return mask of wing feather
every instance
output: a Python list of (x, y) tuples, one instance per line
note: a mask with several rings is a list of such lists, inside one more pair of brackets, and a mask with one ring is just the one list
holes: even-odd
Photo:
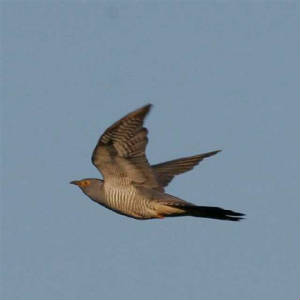
[(167, 186), (174, 177), (176, 175), (192, 170), (194, 166), (198, 165), (200, 161), (204, 160), (203, 159), (214, 155), (221, 151), (222, 150), (218, 150), (210, 152), (201, 154), (189, 157), (181, 158), (174, 160), (154, 165), (152, 165), (152, 169), (153, 169), (156, 175), (158, 181), (160, 185), (164, 186), (163, 187)]
[(109, 127), (100, 138), (94, 150), (92, 157), (92, 162), (102, 174), (105, 180), (125, 180), (153, 188), (159, 188), (159, 185), (153, 171), (146, 158), (145, 151), (148, 141), (147, 133), (148, 133), (147, 129), (143, 127), (144, 120), (151, 108), (151, 103), (130, 113)]

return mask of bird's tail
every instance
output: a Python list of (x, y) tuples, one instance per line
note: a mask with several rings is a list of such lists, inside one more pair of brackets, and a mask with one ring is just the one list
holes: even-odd
[(227, 210), (217, 207), (198, 206), (194, 205), (188, 205), (184, 207), (183, 207), (187, 215), (198, 217), (215, 219), (233, 221), (238, 221), (242, 219), (243, 219), (244, 214), (236, 212), (231, 210)]
[(156, 213), (158, 218), (178, 216), (190, 216), (231, 221), (238, 221), (243, 219), (244, 214), (230, 210), (226, 210), (218, 207), (198, 206), (186, 201), (172, 195), (155, 190), (147, 188), (140, 186), (136, 186), (137, 189), (141, 194), (144, 197), (151, 199), (152, 207)]

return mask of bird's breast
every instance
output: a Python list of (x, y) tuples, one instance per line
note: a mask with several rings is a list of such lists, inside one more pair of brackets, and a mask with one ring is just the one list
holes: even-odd
[(114, 210), (123, 214), (130, 215), (130, 216), (139, 217), (136, 215), (142, 213), (145, 205), (144, 200), (137, 196), (137, 192), (135, 187), (131, 185), (121, 184), (116, 184), (112, 183), (104, 183), (104, 189), (106, 201), (106, 205), (113, 210)]

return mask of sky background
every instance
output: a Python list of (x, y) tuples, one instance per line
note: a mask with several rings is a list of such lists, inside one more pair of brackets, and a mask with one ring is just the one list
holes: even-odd
[[(299, 1), (154, 1), (1, 1), (1, 68), (2, 72), (1, 121), (2, 143), (1, 150), (1, 295), (3, 299), (293, 299), (299, 297), (300, 260), (299, 153)], [(169, 193), (200, 205), (218, 206), (246, 213), (247, 219), (238, 223), (187, 217), (161, 220), (139, 221), (118, 215), (89, 200), (77, 187), (70, 185), (69, 181), (86, 177), (101, 177), (89, 160), (94, 147), (104, 129), (125, 114), (149, 102), (155, 105), (146, 122), (149, 132), (148, 159), (154, 163), (223, 148), (221, 153), (204, 161), (192, 171), (175, 179), (167, 189)]]

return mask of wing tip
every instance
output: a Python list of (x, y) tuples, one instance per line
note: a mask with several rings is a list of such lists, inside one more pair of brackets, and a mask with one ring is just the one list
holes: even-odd
[(213, 151), (212, 150), (211, 155), (213, 155), (217, 154), (223, 151), (222, 149), (218, 149), (218, 150)]
[(153, 105), (152, 103), (148, 103), (143, 106), (144, 107), (150, 109), (154, 106)]
[(143, 120), (150, 111), (153, 106), (151, 103), (149, 103), (133, 111), (124, 117), (125, 118), (129, 118), (135, 116), (141, 116)]
[(205, 158), (207, 158), (215, 155), (222, 151), (223, 150), (220, 149), (216, 150), (204, 153), (199, 154), (191, 157), (192, 159), (194, 156), (195, 160), (197, 158), (201, 159), (200, 161)]
[(146, 115), (149, 111), (150, 113), (151, 108), (152, 110), (153, 104), (149, 103), (145, 105), (140, 108), (142, 110), (146, 112)]

